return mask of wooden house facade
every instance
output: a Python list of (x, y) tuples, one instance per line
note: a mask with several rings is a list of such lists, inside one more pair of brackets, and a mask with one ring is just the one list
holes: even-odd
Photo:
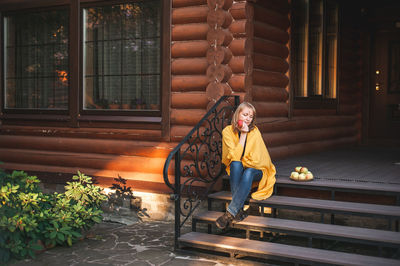
[(398, 1), (284, 0), (146, 0), (108, 1), (86, 0), (4, 0), (0, 2), (1, 22), (0, 160), (3, 168), (39, 173), (50, 182), (59, 176), (75, 174), (77, 170), (96, 177), (101, 184), (108, 186), (117, 175), (129, 180), (135, 190), (162, 193), (169, 191), (163, 182), (162, 171), (166, 156), (222, 95), (240, 95), (241, 99), (252, 102), (257, 110), (257, 122), (273, 160), (332, 148), (369, 143), (399, 143), (400, 129), (400, 11)]

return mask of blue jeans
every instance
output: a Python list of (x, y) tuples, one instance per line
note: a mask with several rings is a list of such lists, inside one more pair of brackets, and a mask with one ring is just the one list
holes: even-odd
[(227, 209), (231, 214), (235, 216), (243, 207), (246, 200), (251, 190), (252, 184), (253, 181), (257, 181), (261, 180), (263, 174), (261, 170), (256, 169), (252, 168), (248, 168), (244, 169), (242, 162), (238, 161), (233, 161), (230, 165), (230, 184), (232, 195), (232, 200)]

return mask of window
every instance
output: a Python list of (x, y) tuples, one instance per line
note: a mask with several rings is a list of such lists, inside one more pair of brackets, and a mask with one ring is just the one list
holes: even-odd
[(68, 109), (68, 75), (69, 71), (68, 38), (68, 10), (56, 10), (31, 13), (21, 13), (11, 14), (4, 17), (4, 41), (3, 45), (5, 62), (4, 69), (5, 108), (12, 109)]
[(3, 122), (14, 124), (37, 121), (42, 121), (40, 125), (104, 127), (112, 126), (124, 128), (161, 128), (167, 135), (169, 97), (170, 89), (170, 32), (171, 0), (164, 1), (160, 0), (83, 0), (73, 1), (21, 0), (0, 3), (1, 55), (2, 65), (0, 107), (0, 117)]
[(121, 110), (136, 110), (140, 109), (155, 110), (160, 110), (160, 55), (161, 51), (160, 42), (161, 5), (159, 0), (155, 0), (112, 5), (83, 8), (84, 29), (83, 40), (83, 109), (87, 110), (91, 109), (110, 110), (114, 109)]
[(336, 2), (325, 0), (293, 0), (292, 5), (292, 43), (291, 68), (292, 84), (295, 98), (295, 102), (315, 100), (320, 101), (332, 102), (336, 97), (337, 86), (338, 46), (338, 30), (339, 26), (338, 19), (338, 6)]

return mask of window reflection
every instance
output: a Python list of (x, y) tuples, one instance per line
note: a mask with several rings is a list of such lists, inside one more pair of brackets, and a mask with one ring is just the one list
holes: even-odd
[(160, 0), (108, 6), (85, 8), (84, 13), (85, 28), (84, 35), (84, 109), (113, 109), (124, 110), (147, 109), (160, 110), (160, 23), (161, 17)]
[(337, 82), (338, 18), (338, 6), (336, 2), (325, 0), (293, 0), (292, 5), (292, 15), (291, 19), (292, 23), (292, 55), (292, 66), (291, 75), (294, 92), (296, 97), (311, 97), (316, 96), (324, 98), (336, 98)]
[(21, 13), (5, 16), (4, 21), (5, 63), (5, 93), (6, 97), (5, 104), (6, 108), (51, 109), (67, 109), (68, 101), (69, 72), (68, 61), (68, 13), (65, 9), (64, 10), (51, 11), (31, 13)]

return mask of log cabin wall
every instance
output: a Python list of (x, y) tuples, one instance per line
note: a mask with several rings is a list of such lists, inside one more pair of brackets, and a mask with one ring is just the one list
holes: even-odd
[[(135, 190), (162, 192), (168, 192), (162, 177), (162, 170), (166, 157), (175, 145), (169, 142), (169, 131), (165, 135), (163, 127), (165, 119), (169, 123), (168, 115), (148, 117), (144, 116), (80, 115), (73, 110), (79, 110), (79, 95), (73, 95), (70, 106), (71, 111), (65, 115), (39, 114), (35, 113), (29, 114), (0, 113), (0, 162), (4, 162), (1, 168), (23, 170), (37, 175), (43, 180), (50, 183), (63, 183), (79, 170), (83, 173), (92, 176), (96, 176), (99, 183), (104, 186), (110, 186), (118, 175), (128, 180), (128, 184)], [(69, 7), (71, 16), (71, 27), (79, 28), (70, 37), (70, 54), (74, 65), (69, 76), (78, 77), (80, 64), (79, 59), (80, 48), (79, 25), (76, 21), (80, 21), (79, 12), (80, 7), (77, 1), (64, 0), (60, 1), (21, 1), (7, 0), (0, 3), (0, 10), (17, 10), (22, 3), (27, 8), (39, 9), (51, 5), (63, 5)], [(167, 26), (162, 41), (163, 46), (167, 47), (167, 54), (170, 54), (170, 7), (171, 1), (160, 1), (168, 11), (162, 24)], [(162, 108), (169, 112), (170, 108), (169, 99), (169, 85), (167, 85), (168, 93), (162, 95), (169, 101), (162, 100)], [(71, 89), (80, 87), (79, 78), (71, 78), (70, 83)], [(166, 76), (166, 84), (170, 83), (169, 67)], [(168, 56), (162, 63), (169, 65), (170, 61)]]
[(54, 117), (46, 126), (42, 120), (18, 120), (18, 116), (3, 117), (0, 129), (0, 160), (5, 168), (39, 172), (74, 174), (78, 170), (88, 175), (97, 176), (102, 184), (109, 185), (117, 175), (130, 180), (135, 190), (167, 192), (162, 177), (162, 170), (165, 159), (177, 142), (185, 136), (220, 96), (234, 94), (254, 103), (257, 109), (257, 121), (273, 160), (307, 152), (356, 143), (359, 138), (360, 105), (353, 107), (353, 102), (359, 98), (361, 77), (359, 56), (351, 52), (360, 48), (353, 29), (345, 27), (342, 48), (342, 74), (339, 86), (339, 113), (323, 110), (292, 109), (289, 96), (290, 84), (289, 60), (290, 4), (284, 0), (240, 0), (171, 0), (171, 85), (170, 104), (166, 109), (170, 114), (169, 139), (165, 138), (159, 123), (155, 122), (142, 129), (141, 121), (136, 121), (133, 128), (116, 129), (110, 121), (102, 122), (100, 127), (93, 127), (90, 121), (80, 121), (80, 127), (73, 127), (56, 121), (66, 117)]
[(205, 90), (209, 82), (206, 73), (208, 66), (206, 56), (209, 45), (207, 41), (207, 35), (209, 28), (207, 21), (207, 16), (209, 12), (209, 8), (207, 4), (207, 0), (174, 0), (172, 3), (172, 10), (171, 59), (171, 122), (171, 141), (178, 141), (184, 137), (198, 122), (205, 113), (208, 102)]

